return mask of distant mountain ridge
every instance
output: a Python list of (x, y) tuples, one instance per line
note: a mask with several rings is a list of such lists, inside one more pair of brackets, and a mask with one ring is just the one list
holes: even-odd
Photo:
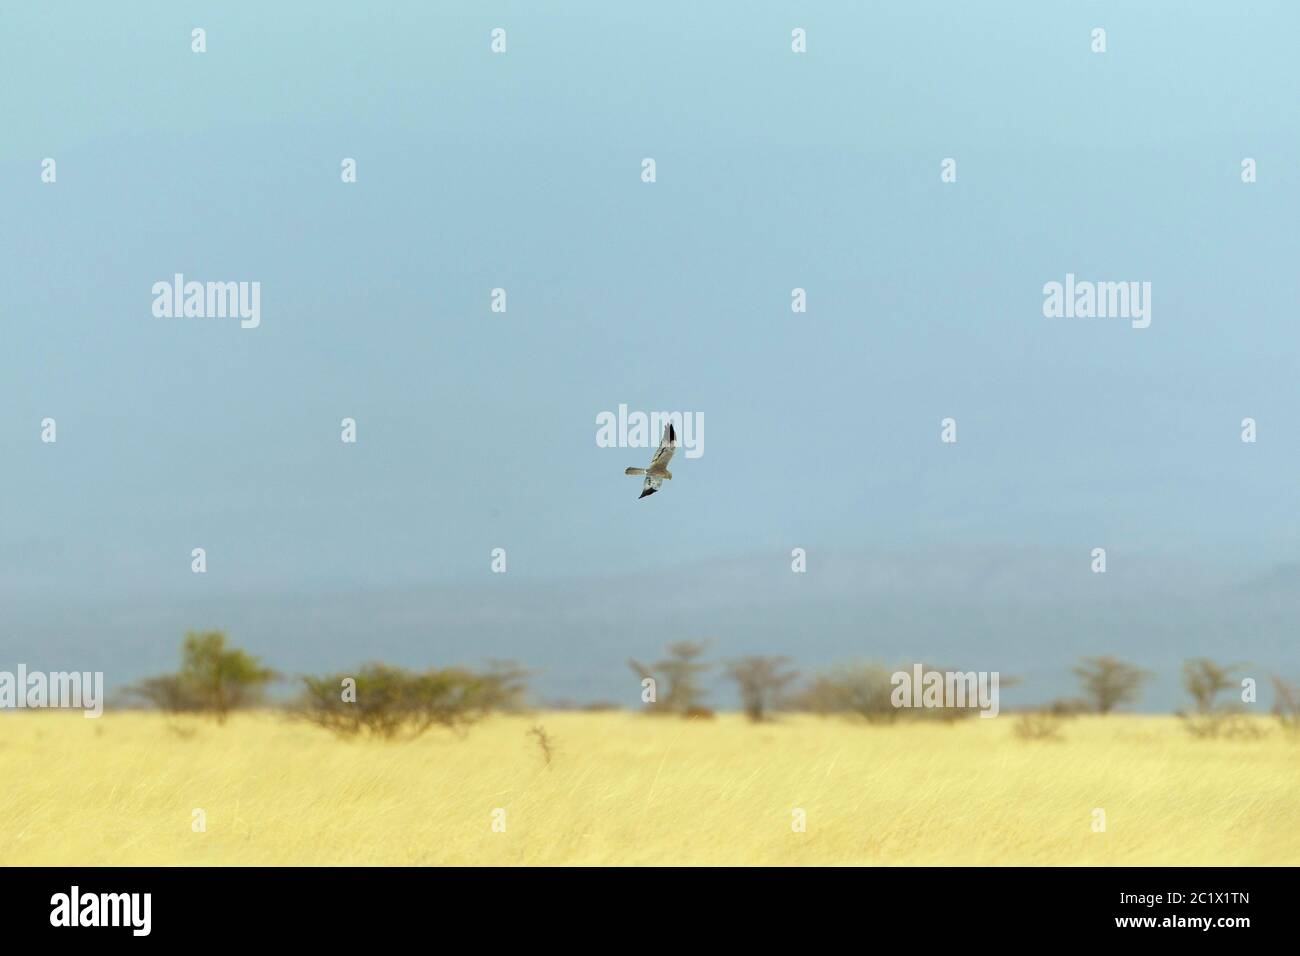
[[(0, 668), (20, 662), (44, 669), (104, 670), (110, 689), (175, 666), (181, 637), (187, 629), (218, 628), (286, 675), (334, 671), (375, 659), (414, 667), (512, 658), (539, 671), (532, 685), (540, 698), (639, 705), (639, 682), (625, 664), (628, 656), (653, 660), (674, 639), (708, 640), (713, 662), (749, 653), (787, 654), (804, 673), (850, 660), (870, 659), (892, 664), (918, 659), (940, 666), (997, 671), (1024, 679), (1004, 694), (1009, 707), (1076, 693), (1069, 667), (1081, 656), (1113, 653), (1157, 672), (1143, 699), (1143, 710), (1169, 710), (1179, 705), (1178, 668), (1190, 656), (1250, 662), (1262, 686), (1268, 673), (1300, 677), (1300, 651), (1292, 628), (1300, 617), (1300, 563), (1230, 572), (1174, 559), (1111, 553), (1106, 574), (1092, 574), (1087, 553), (986, 550), (871, 555), (809, 551), (807, 573), (793, 573), (787, 554), (751, 555), (644, 573), (548, 580), (513, 571), (472, 581), (356, 591), (70, 601), (14, 601), (0, 611)], [(715, 672), (710, 702), (732, 707), (732, 691)]]

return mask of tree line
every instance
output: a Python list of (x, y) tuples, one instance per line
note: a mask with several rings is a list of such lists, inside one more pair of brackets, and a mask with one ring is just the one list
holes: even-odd
[[(412, 670), (376, 662), (351, 671), (297, 678), (298, 694), (288, 707), (294, 714), (342, 736), (415, 737), (436, 726), (460, 731), (491, 713), (524, 709), (531, 672), (510, 661), (492, 661), (483, 669), (452, 667)], [(786, 656), (750, 655), (721, 662), (721, 675), (736, 686), (744, 715), (753, 722), (764, 722), (780, 711), (852, 717), (876, 724), (923, 716), (953, 721), (974, 712), (967, 708), (943, 707), (933, 711), (902, 711), (891, 702), (893, 671), (879, 664), (855, 663), (817, 672), (802, 681)], [(207, 715), (222, 723), (232, 711), (265, 704), (268, 685), (285, 678), (247, 652), (231, 645), (223, 631), (189, 632), (182, 643), (180, 670), (144, 680), (130, 688), (129, 697), (169, 713)], [(1021, 730), (1027, 736), (1051, 736), (1055, 720), (1083, 713), (1107, 714), (1139, 702), (1142, 689), (1154, 674), (1112, 656), (1084, 658), (1072, 671), (1079, 684), (1079, 696), (1056, 700), (1036, 709)], [(1193, 735), (1207, 737), (1246, 732), (1247, 688), (1253, 693), (1253, 679), (1242, 677), (1243, 664), (1223, 664), (1197, 657), (1184, 663), (1180, 677), (1190, 705), (1178, 712)], [(648, 714), (697, 718), (714, 716), (706, 704), (705, 676), (718, 665), (705, 660), (706, 642), (684, 641), (669, 644), (664, 658), (651, 664), (628, 661), (642, 685), (641, 703)], [(1274, 713), (1287, 729), (1300, 732), (1300, 686), (1273, 676)]]

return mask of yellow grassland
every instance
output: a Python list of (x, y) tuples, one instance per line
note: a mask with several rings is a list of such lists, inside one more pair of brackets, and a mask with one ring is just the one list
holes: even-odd
[[(924, 720), (879, 727), (800, 715), (755, 727), (736, 715), (694, 721), (621, 713), (543, 713), (489, 718), (462, 737), (438, 730), (410, 742), (346, 740), (273, 712), (236, 715), (225, 725), (139, 712), (111, 712), (96, 720), (74, 713), (0, 714), (0, 864), (168, 865), (707, 864), (848, 865), (977, 864), (1189, 865), (1300, 864), (1300, 742), (1261, 718), (1259, 739), (1195, 740), (1171, 717), (1082, 717), (1064, 723), (1060, 741), (1020, 739), (1013, 715), (943, 724)], [(530, 729), (538, 724), (555, 743), (549, 766)], [(1097, 808), (1105, 812), (1105, 832), (1094, 831)], [(196, 833), (197, 809), (207, 829)], [(800, 810), (807, 830), (795, 830)]]

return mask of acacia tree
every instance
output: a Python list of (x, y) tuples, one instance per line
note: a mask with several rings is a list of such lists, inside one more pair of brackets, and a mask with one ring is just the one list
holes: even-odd
[(459, 732), (515, 698), (505, 693), (497, 676), (481, 675), (459, 667), (415, 671), (374, 662), (349, 673), (303, 678), (304, 690), (298, 709), (299, 716), (343, 736), (366, 734), (387, 739), (414, 739), (437, 725)]
[(1272, 681), (1275, 692), (1275, 701), (1273, 711), (1285, 731), (1300, 734), (1300, 683), (1292, 683), (1278, 676), (1273, 676)]
[(782, 656), (763, 656), (753, 655), (730, 661), (726, 666), (726, 676), (737, 684), (746, 716), (752, 721), (759, 722), (763, 720), (767, 712), (775, 706), (783, 689), (798, 676), (796, 671), (785, 670), (790, 660)]
[(204, 709), (212, 712), (223, 723), (230, 710), (247, 705), (258, 700), (266, 684), (275, 679), (276, 675), (271, 669), (263, 667), (258, 659), (237, 648), (227, 647), (226, 636), (222, 631), (203, 632), (189, 632), (185, 638), (182, 655), (181, 681), (193, 687)]
[(261, 665), (259, 660), (240, 649), (227, 646), (227, 636), (221, 631), (187, 632), (182, 648), (182, 664), (179, 672), (146, 679), (134, 688), (135, 695), (168, 712), (207, 712), (223, 723), (230, 711), (258, 702), (266, 685), (278, 677), (274, 671)]
[(1207, 658), (1195, 658), (1184, 662), (1182, 670), (1183, 684), (1194, 705), (1192, 713), (1178, 712), (1188, 730), (1195, 736), (1202, 737), (1249, 735), (1259, 729), (1243, 717), (1241, 705), (1229, 700), (1226, 704), (1219, 701), (1220, 693), (1240, 687), (1236, 673), (1245, 665), (1239, 664), (1221, 665)]
[[(654, 680), (657, 695), (650, 708), (653, 712), (686, 714), (700, 708), (704, 693), (698, 678), (712, 666), (698, 660), (707, 647), (703, 642), (684, 641), (670, 644), (667, 649), (668, 657), (647, 668), (634, 659), (629, 660), (629, 666), (644, 680)], [(665, 685), (660, 693), (659, 687), (661, 683)]]
[(512, 660), (504, 659), (488, 659), (486, 671), (474, 673), (477, 685), (476, 696), (480, 706), (485, 712), (498, 711), (517, 711), (524, 708), (528, 689), (528, 681), (535, 673)]
[(1238, 685), (1234, 673), (1241, 665), (1220, 665), (1206, 658), (1197, 658), (1183, 662), (1183, 680), (1184, 686), (1195, 705), (1196, 713), (1208, 714), (1218, 709), (1217, 698), (1219, 694)]
[(1107, 714), (1121, 704), (1134, 702), (1138, 699), (1142, 684), (1152, 676), (1149, 672), (1110, 656), (1083, 658), (1080, 664), (1071, 670), (1080, 680), (1084, 694), (1098, 713)]
[(173, 714), (190, 713), (202, 710), (199, 702), (187, 686), (183, 684), (179, 674), (166, 674), (144, 679), (127, 690), (129, 695), (142, 700), (158, 709)]
[(663, 703), (670, 710), (680, 713), (686, 713), (701, 707), (704, 694), (698, 678), (712, 666), (697, 660), (705, 652), (705, 643), (683, 641), (670, 644), (667, 649), (669, 657), (655, 665), (669, 683)]

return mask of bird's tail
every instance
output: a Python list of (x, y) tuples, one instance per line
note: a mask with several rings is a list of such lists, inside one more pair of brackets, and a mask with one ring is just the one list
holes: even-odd
[(645, 468), (628, 467), (625, 471), (625, 475), (634, 476), (643, 476), (647, 473)]

